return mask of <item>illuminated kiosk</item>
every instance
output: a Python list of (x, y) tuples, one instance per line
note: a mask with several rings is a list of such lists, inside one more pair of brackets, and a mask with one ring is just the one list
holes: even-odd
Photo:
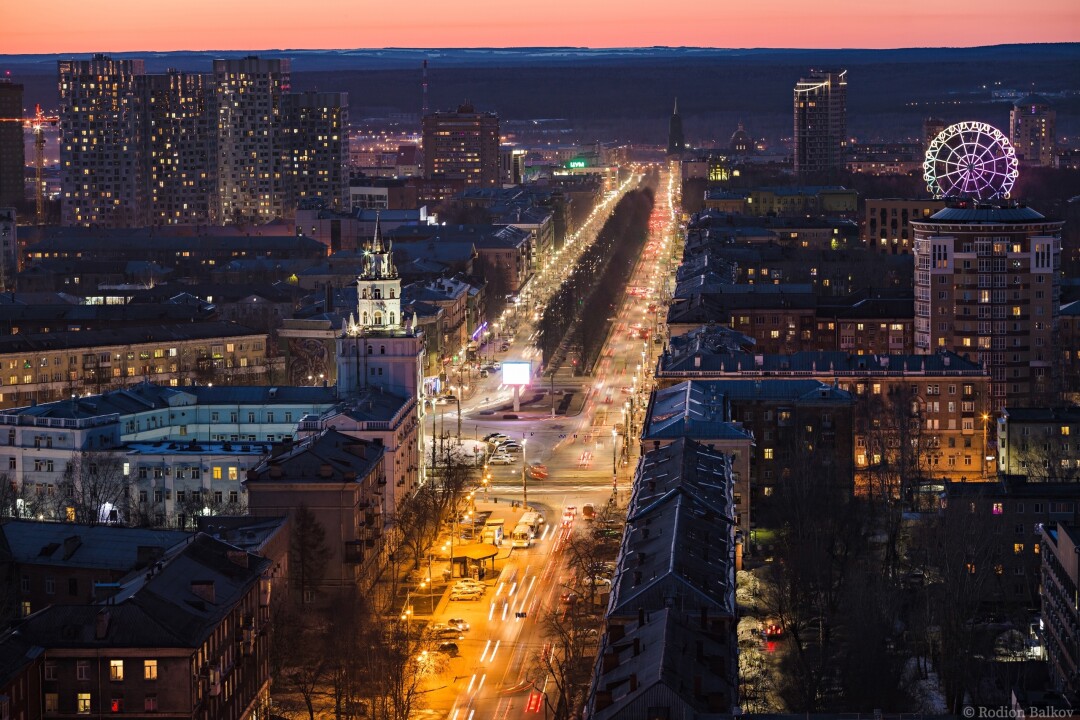
[(531, 377), (531, 362), (525, 361), (507, 361), (502, 363), (501, 367), (502, 375), (502, 383), (513, 388), (513, 410), (516, 414), (520, 409), (520, 390), (522, 386), (529, 386)]

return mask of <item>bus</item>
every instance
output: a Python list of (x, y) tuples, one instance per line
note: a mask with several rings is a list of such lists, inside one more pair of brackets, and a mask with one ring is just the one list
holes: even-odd
[(540, 533), (540, 529), (544, 523), (544, 517), (538, 512), (530, 511), (524, 513), (518, 522), (519, 525), (524, 525), (529, 527), (533, 538), (535, 537)]
[(486, 521), (483, 532), (482, 542), (498, 546), (502, 544), (504, 537), (504, 520), (490, 518)]
[(512, 547), (519, 547), (526, 548), (531, 547), (533, 535), (532, 530), (529, 525), (520, 522), (514, 529), (511, 537), (512, 541)]

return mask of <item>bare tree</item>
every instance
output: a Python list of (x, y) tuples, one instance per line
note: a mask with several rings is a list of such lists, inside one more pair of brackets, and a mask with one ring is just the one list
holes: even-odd
[(90, 525), (122, 522), (126, 521), (129, 507), (129, 488), (127, 479), (123, 472), (123, 458), (119, 453), (110, 452), (78, 451), (73, 454), (65, 469), (60, 484), (60, 503), (64, 511), (61, 517), (73, 522)]
[(314, 593), (316, 588), (321, 584), (330, 553), (326, 540), (325, 530), (312, 511), (303, 502), (293, 514), (290, 541), (290, 573), (296, 581), (296, 587), (304, 598)]
[(546, 686), (554, 690), (544, 695), (544, 700), (554, 720), (567, 720), (572, 717), (577, 717), (584, 703), (591, 679), (591, 661), (599, 640), (597, 627), (601, 624), (598, 612), (584, 603), (571, 603), (565, 606), (549, 611), (541, 623), (546, 641), (542, 648), (534, 655), (528, 676), (533, 687), (538, 689)]

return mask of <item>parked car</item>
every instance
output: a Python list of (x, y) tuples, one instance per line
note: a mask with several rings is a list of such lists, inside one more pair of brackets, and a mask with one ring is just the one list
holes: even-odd
[(509, 465), (514, 463), (514, 460), (509, 455), (503, 454), (494, 454), (488, 459), (488, 463), (492, 465)]
[(459, 653), (459, 649), (457, 644), (453, 642), (443, 642), (438, 647), (438, 651), (455, 658)]
[(446, 623), (449, 627), (454, 628), (462, 632), (470, 630), (470, 624), (463, 619), (459, 618), (449, 618)]
[(488, 443), (497, 443), (509, 440), (509, 437), (504, 434), (496, 432), (497, 433), (492, 433), (484, 437), (484, 441)]
[(478, 590), (482, 592), (486, 591), (487, 587), (484, 583), (473, 579), (465, 578), (456, 581), (452, 589), (453, 590)]
[(489, 377), (489, 371), (485, 369), (481, 370), (480, 369), (479, 375), (481, 378), (485, 378)]
[(452, 591), (449, 599), (452, 601), (479, 601), (483, 596), (483, 591), (475, 588), (473, 589), (464, 589)]
[(522, 448), (520, 444), (512, 440), (510, 440), (498, 446), (499, 450), (513, 453), (520, 452)]

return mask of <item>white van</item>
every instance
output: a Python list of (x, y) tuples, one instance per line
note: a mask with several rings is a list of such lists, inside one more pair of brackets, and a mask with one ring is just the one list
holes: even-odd
[(529, 525), (520, 523), (514, 529), (511, 538), (513, 547), (521, 547), (526, 548), (531, 546), (533, 535), (532, 530)]
[(540, 534), (540, 530), (544, 522), (544, 517), (538, 512), (534, 511), (530, 511), (523, 514), (518, 523), (520, 525), (525, 525), (529, 527), (533, 537), (535, 537)]

